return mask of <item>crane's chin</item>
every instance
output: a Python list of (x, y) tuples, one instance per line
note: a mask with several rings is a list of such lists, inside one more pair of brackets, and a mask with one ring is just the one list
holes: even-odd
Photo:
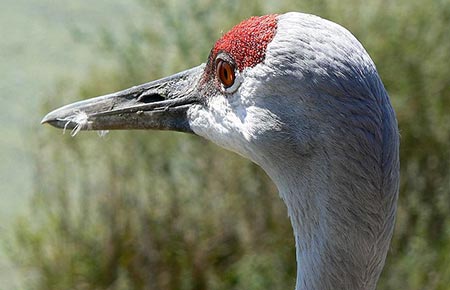
[(66, 129), (89, 130), (154, 129), (159, 130), (171, 130), (192, 133), (187, 117), (187, 110), (195, 104), (199, 104), (200, 100), (195, 89), (204, 69), (204, 64), (162, 79), (103, 96), (89, 99), (70, 104), (57, 109), (47, 114), (40, 123), (46, 123), (58, 128)]

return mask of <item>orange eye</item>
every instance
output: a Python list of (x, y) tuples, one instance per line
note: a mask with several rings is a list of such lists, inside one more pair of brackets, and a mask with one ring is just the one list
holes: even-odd
[(235, 78), (234, 66), (231, 64), (223, 60), (219, 59), (216, 65), (216, 73), (217, 77), (221, 82), (224, 86), (226, 88), (230, 87), (234, 84)]

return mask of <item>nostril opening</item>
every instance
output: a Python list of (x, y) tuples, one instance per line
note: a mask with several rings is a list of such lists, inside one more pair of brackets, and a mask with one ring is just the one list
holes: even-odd
[(158, 102), (166, 100), (164, 97), (158, 94), (150, 94), (146, 95), (141, 95), (137, 100), (138, 102), (147, 103), (151, 103)]

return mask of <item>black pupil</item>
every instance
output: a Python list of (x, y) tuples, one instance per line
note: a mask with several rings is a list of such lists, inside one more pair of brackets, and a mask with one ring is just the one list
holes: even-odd
[(224, 64), (223, 67), (223, 73), (225, 80), (229, 81), (228, 80), (228, 72), (226, 64)]

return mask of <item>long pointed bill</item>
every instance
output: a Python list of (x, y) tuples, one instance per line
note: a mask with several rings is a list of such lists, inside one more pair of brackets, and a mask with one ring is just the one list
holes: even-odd
[(58, 128), (67, 129), (88, 130), (142, 129), (154, 129), (179, 131), (192, 133), (187, 118), (186, 113), (189, 107), (200, 102), (200, 99), (196, 92), (196, 87), (205, 65), (198, 66), (171, 76), (114, 93), (70, 104), (57, 109), (49, 113), (43, 118), (42, 123), (47, 123)]

